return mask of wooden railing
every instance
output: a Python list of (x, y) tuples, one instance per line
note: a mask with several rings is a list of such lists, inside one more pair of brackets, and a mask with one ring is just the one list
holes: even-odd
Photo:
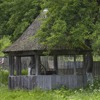
[(30, 89), (28, 90), (36, 88), (47, 89), (47, 90), (52, 89), (63, 87), (63, 86), (69, 88), (77, 88), (84, 87), (87, 83), (86, 76), (84, 75), (39, 75), (37, 76), (32, 75), (28, 76), (9, 76), (9, 88), (12, 89), (20, 88), (23, 89)]

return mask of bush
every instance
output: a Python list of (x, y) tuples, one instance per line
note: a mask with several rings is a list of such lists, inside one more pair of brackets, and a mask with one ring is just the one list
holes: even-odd
[(22, 71), (22, 75), (28, 75), (28, 70), (27, 69), (23, 69)]
[(87, 85), (86, 89), (91, 90), (95, 90), (93, 89), (100, 90), (100, 76), (96, 77), (95, 76), (93, 83), (94, 84), (88, 84), (88, 87)]
[(3, 70), (5, 69), (0, 68), (0, 84), (2, 84), (7, 85), (8, 83), (8, 77), (9, 73), (8, 70)]

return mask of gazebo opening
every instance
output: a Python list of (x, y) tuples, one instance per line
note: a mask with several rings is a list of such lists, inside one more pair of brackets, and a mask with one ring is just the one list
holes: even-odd
[[(38, 74), (43, 75), (82, 75), (82, 74), (84, 75), (85, 74), (86, 66), (84, 65), (85, 63), (82, 55), (79, 56), (78, 54), (78, 56), (74, 55), (69, 55), (64, 56), (58, 56), (57, 59), (57, 67), (55, 67), (55, 63), (54, 58), (53, 56), (40, 56), (40, 63), (39, 61), (40, 73)], [(14, 57), (15, 62), (14, 60), (15, 65), (14, 63), (15, 66), (14, 71), (14, 75), (36, 75), (36, 65), (34, 55), (33, 57), (29, 56), (30, 57), (23, 57), (17, 58), (19, 57)]]

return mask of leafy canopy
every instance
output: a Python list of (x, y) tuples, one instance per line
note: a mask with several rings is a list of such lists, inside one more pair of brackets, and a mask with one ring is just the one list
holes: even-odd
[(4, 53), (2, 51), (11, 44), (10, 37), (3, 36), (1, 40), (0, 38), (0, 56), (4, 56)]
[(1, 14), (0, 19), (0, 35), (8, 35), (12, 36), (12, 40), (14, 40), (18, 38), (29, 25), (36, 17), (39, 13), (41, 9), (40, 6), (41, 1), (39, 0), (3, 0), (1, 4), (0, 2), (0, 16)]
[(44, 2), (45, 3), (41, 6), (44, 8), (46, 8), (48, 9), (47, 18), (45, 19), (44, 20), (40, 30), (37, 35), (39, 38), (41, 43), (48, 46), (50, 49), (54, 47), (55, 46), (61, 46), (63, 45), (68, 46), (72, 48), (76, 48), (80, 47), (84, 49), (86, 47), (85, 42), (86, 39), (93, 40), (94, 38), (94, 36), (98, 36), (99, 33), (97, 32), (100, 32), (99, 30), (99, 26), (97, 25), (100, 25), (99, 20), (99, 13), (100, 7), (97, 2), (96, 0), (43, 0)]
[(39, 13), (41, 9), (40, 4), (41, 6), (41, 0), (0, 0), (0, 56), (2, 56), (3, 55), (2, 50), (5, 49), (6, 45), (5, 47), (6, 44), (8, 47), (8, 43), (10, 45), (12, 40), (12, 42), (14, 42), (32, 22), (37, 16)]

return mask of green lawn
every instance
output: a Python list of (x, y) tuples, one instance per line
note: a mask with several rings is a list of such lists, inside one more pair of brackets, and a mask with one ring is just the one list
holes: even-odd
[(100, 100), (100, 90), (98, 89), (91, 90), (89, 89), (85, 90), (81, 89), (77, 90), (68, 90), (63, 88), (58, 90), (43, 91), (41, 90), (36, 89), (31, 91), (23, 90), (9, 90), (7, 87), (3, 86), (4, 87), (0, 87), (0, 100)]

